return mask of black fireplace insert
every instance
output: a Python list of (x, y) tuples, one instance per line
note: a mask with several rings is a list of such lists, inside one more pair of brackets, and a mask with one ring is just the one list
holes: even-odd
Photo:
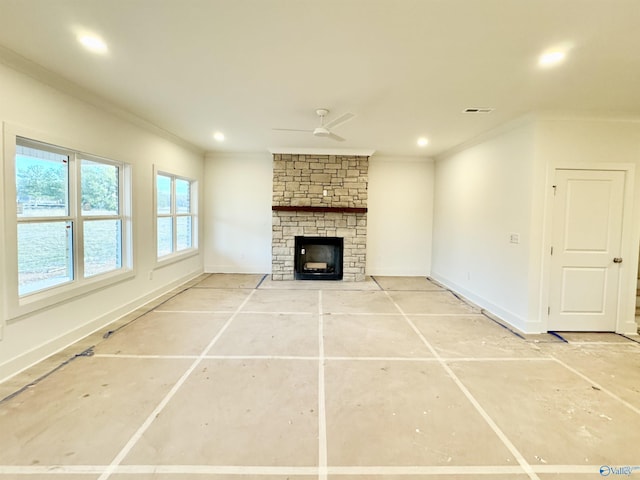
[(294, 260), (295, 278), (301, 280), (342, 280), (343, 276), (343, 253), (344, 239), (340, 237), (317, 237), (295, 236), (295, 256)]

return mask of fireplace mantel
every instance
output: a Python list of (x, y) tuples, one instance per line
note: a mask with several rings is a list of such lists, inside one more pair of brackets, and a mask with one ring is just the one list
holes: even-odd
[(317, 206), (272, 206), (272, 211), (276, 211), (293, 212), (297, 211), (301, 212), (334, 213), (353, 213), (358, 214), (367, 213), (368, 208), (354, 207), (339, 207)]

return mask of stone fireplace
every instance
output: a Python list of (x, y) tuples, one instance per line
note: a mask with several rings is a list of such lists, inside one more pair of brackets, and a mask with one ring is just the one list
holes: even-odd
[[(273, 153), (272, 244), (272, 280), (295, 280), (296, 261), (296, 237), (335, 237), (342, 240), (342, 281), (361, 281), (365, 279), (367, 220), (368, 155), (334, 155)], [(321, 262), (311, 262), (314, 267), (323, 267)]]

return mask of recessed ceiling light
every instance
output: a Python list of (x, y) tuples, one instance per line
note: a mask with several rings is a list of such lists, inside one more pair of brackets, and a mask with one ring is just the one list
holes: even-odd
[(544, 67), (549, 67), (554, 66), (564, 61), (566, 57), (566, 53), (564, 51), (556, 50), (554, 51), (550, 51), (545, 53), (540, 56), (538, 62), (539, 66)]
[(215, 132), (213, 136), (215, 140), (220, 142), (224, 141), (225, 137), (223, 133), (218, 131), (219, 132)]
[(428, 139), (424, 137), (420, 137), (419, 139), (418, 137), (417, 144), (418, 146), (423, 147), (427, 145), (428, 143)]
[(87, 49), (92, 52), (102, 54), (106, 53), (108, 50), (107, 44), (100, 38), (94, 35), (88, 34), (82, 34), (78, 36), (78, 41)]

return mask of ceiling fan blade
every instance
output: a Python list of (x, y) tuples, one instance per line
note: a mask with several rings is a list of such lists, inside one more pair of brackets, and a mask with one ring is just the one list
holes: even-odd
[(346, 122), (351, 119), (356, 115), (352, 113), (346, 113), (324, 125), (323, 126), (328, 129), (334, 128)]
[(334, 140), (342, 142), (343, 141), (345, 141), (345, 138), (339, 136), (334, 133), (330, 132), (332, 133), (329, 133), (328, 137)]
[(313, 130), (294, 129), (282, 128), (274, 128), (271, 130), (278, 131), (284, 131), (301, 132), (313, 132)]

